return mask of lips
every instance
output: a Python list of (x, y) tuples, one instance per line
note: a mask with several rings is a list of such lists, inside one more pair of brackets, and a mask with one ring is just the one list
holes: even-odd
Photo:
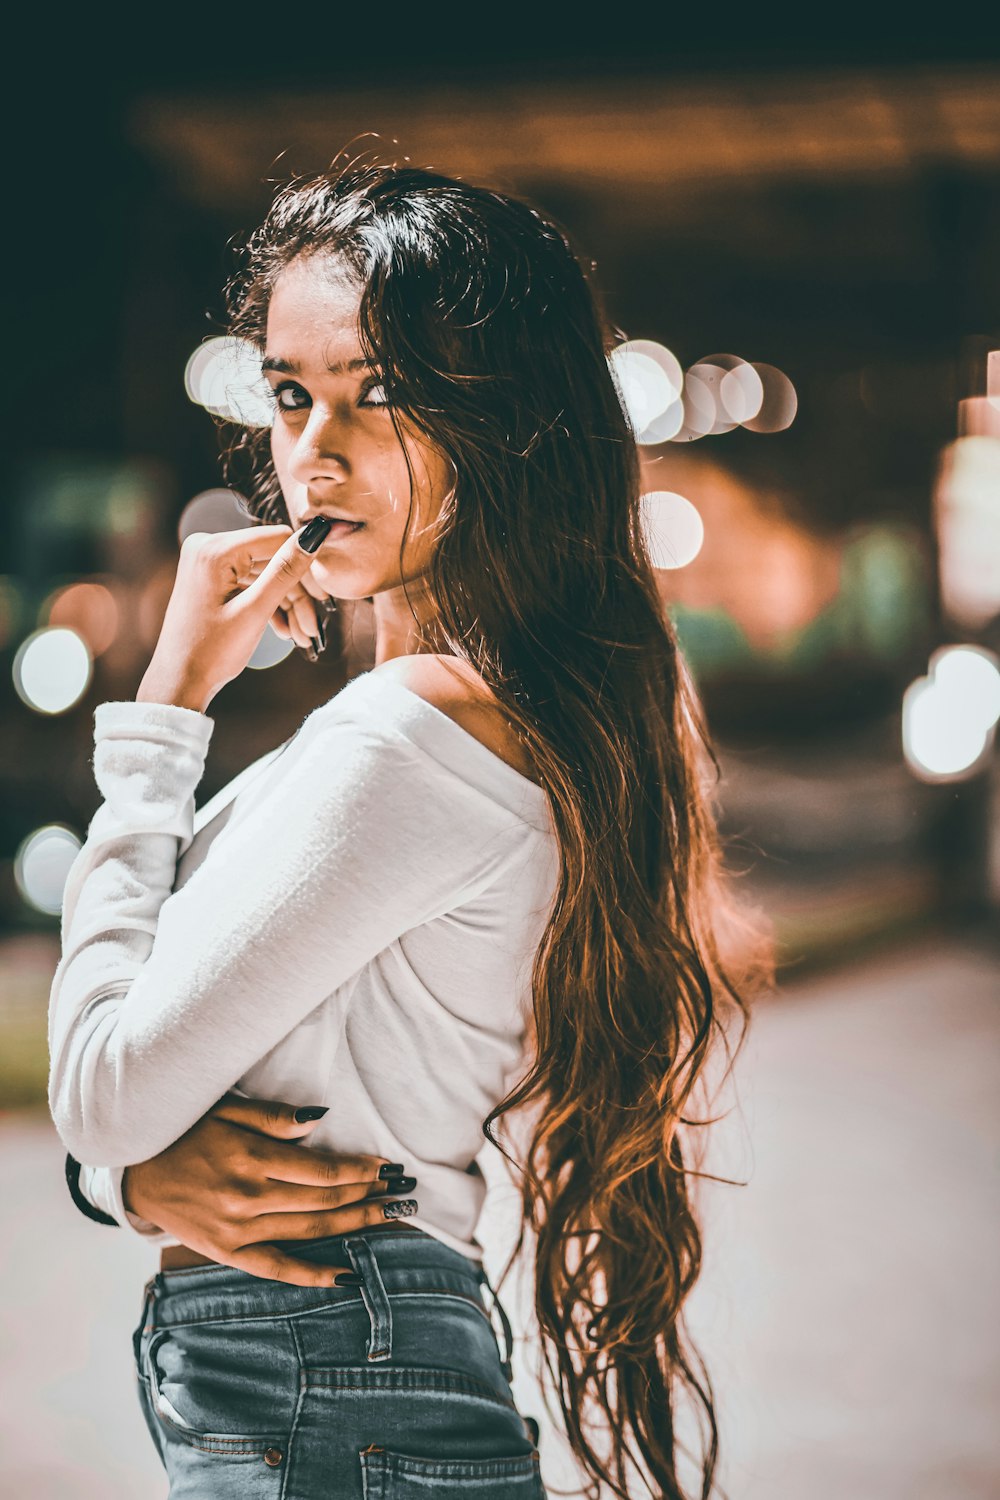
[(333, 522), (324, 540), (323, 546), (330, 541), (342, 538), (355, 533), (358, 529), (362, 528), (364, 523), (337, 519)]

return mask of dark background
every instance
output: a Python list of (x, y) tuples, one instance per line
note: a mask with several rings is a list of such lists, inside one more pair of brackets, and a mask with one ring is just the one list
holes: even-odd
[[(694, 78), (807, 77), (815, 71), (867, 78), (919, 77), (920, 70), (982, 65), (1000, 54), (1000, 25), (930, 28), (910, 14), (898, 25), (877, 17), (826, 17), (822, 31), (803, 18), (735, 21), (718, 12), (701, 23), (684, 16), (612, 29), (610, 13), (600, 33), (503, 12), (483, 28), (467, 14), (449, 25), (440, 11), (422, 27), (377, 10), (364, 25), (348, 17), (326, 22), (304, 12), (271, 12), (265, 25), (211, 29), (201, 18), (182, 27), (167, 14), (85, 25), (13, 51), (7, 88), (10, 330), (15, 385), (7, 452), (11, 460), (53, 447), (86, 452), (148, 451), (175, 465), (182, 493), (205, 482), (216, 448), (212, 426), (186, 402), (175, 368), (220, 309), (220, 287), (232, 265), (226, 241), (251, 227), (269, 192), (262, 180), (239, 201), (219, 193), (216, 209), (185, 180), (183, 166), (151, 151), (135, 126), (144, 101), (208, 102), (240, 111), (280, 94), (285, 111), (303, 94), (417, 89), (446, 96), (451, 87), (488, 91), (516, 79), (544, 94), (545, 84), (586, 80), (596, 101), (618, 80), (656, 79), (665, 87)], [(1000, 164), (958, 160), (942, 138), (893, 181), (820, 167), (813, 181), (748, 183), (709, 213), (659, 204), (663, 225), (634, 224), (569, 181), (535, 172), (529, 185), (597, 260), (611, 315), (628, 330), (640, 324), (669, 338), (684, 363), (716, 348), (751, 345), (776, 363), (785, 357), (823, 383), (863, 360), (948, 362), (964, 336), (1000, 326), (997, 254), (1000, 243)], [(790, 443), (813, 472), (817, 519), (863, 507), (865, 487), (881, 481), (875, 456), (855, 454), (856, 482), (830, 493), (828, 448), (841, 446), (829, 420), (811, 425), (804, 414)], [(902, 489), (924, 478), (928, 448), (949, 436), (951, 375), (937, 368), (912, 431), (892, 449), (893, 482)], [(290, 162), (296, 170), (321, 166), (318, 160)], [(347, 143), (331, 135), (329, 155)]]
[[(950, 630), (936, 608), (931, 503), (938, 455), (956, 435), (957, 401), (974, 391), (983, 339), (1000, 329), (1000, 34), (843, 15), (817, 29), (804, 19), (627, 17), (588, 31), (505, 12), (483, 24), (437, 13), (403, 23), (394, 12), (372, 11), (362, 19), (283, 10), (260, 24), (235, 16), (227, 27), (160, 13), (42, 30), (13, 54), (7, 91), (9, 395), (0, 547), (35, 609), (57, 584), (90, 572), (129, 570), (128, 550), (109, 563), (99, 527), (67, 526), (45, 499), (45, 465), (138, 465), (157, 477), (156, 554), (175, 552), (177, 520), (190, 497), (220, 482), (218, 431), (182, 388), (186, 358), (218, 324), (235, 241), (258, 222), (276, 177), (322, 167), (353, 139), (525, 195), (559, 217), (595, 270), (610, 319), (623, 336), (661, 338), (685, 365), (721, 349), (777, 365), (795, 381), (800, 407), (791, 429), (766, 439), (741, 430), (698, 444), (775, 513), (835, 547), (854, 523), (900, 521), (924, 538), (930, 596), (926, 620), (892, 661), (830, 660), (822, 670), (778, 671), (759, 661), (700, 682), (714, 732), (753, 763), (801, 786), (807, 765), (829, 791), (831, 755), (864, 779), (865, 756), (892, 768), (901, 812), (881, 836), (912, 855), (932, 847), (948, 872), (967, 855), (982, 808), (961, 787), (940, 793), (913, 784), (899, 758), (900, 696)], [(95, 802), (88, 757), (93, 704), (135, 692), (142, 663), (117, 670), (99, 657), (89, 693), (69, 712), (45, 721), (21, 704), (4, 670), (0, 706), (10, 729), (4, 754), (3, 860), (46, 818), (83, 829)], [(314, 673), (296, 654), (279, 672), (249, 673), (225, 690), (203, 796), (296, 726), (304, 711), (338, 686), (329, 656)], [(732, 776), (728, 818), (779, 859), (802, 857), (812, 802), (777, 829), (789, 788), (742, 792)], [(824, 856), (857, 853), (858, 827), (847, 818), (840, 843), (828, 836)], [(6, 921), (30, 920), (8, 878), (0, 891)], [(132, 569), (139, 577), (153, 565), (137, 552)]]

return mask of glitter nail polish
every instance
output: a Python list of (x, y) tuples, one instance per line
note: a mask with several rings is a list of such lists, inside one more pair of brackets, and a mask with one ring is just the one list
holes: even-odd
[(393, 1220), (410, 1216), (416, 1213), (417, 1207), (417, 1199), (401, 1199), (385, 1204), (383, 1208), (383, 1214), (386, 1219)]

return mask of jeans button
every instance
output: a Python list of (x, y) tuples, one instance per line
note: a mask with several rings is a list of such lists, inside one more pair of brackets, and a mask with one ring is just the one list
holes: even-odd
[(268, 1466), (275, 1467), (279, 1466), (283, 1459), (283, 1454), (280, 1449), (273, 1447), (269, 1447), (264, 1451), (263, 1456), (264, 1461)]

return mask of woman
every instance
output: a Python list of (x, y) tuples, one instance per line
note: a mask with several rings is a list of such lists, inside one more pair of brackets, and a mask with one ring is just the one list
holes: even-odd
[[(711, 1490), (718, 1441), (710, 1387), (693, 1374), (679, 1316), (701, 1261), (679, 1130), (705, 1065), (721, 1001), (747, 1008), (716, 941), (725, 884), (699, 754), (712, 751), (642, 542), (637, 451), (610, 374), (596, 300), (563, 232), (523, 202), (421, 170), (356, 164), (281, 189), (231, 288), (231, 332), (257, 345), (275, 406), (271, 429), (244, 434), (258, 529), (186, 540), (160, 638), (135, 702), (98, 706), (94, 770), (104, 798), (66, 884), (62, 958), (52, 986), (50, 1105), (64, 1143), (77, 1160), (117, 1170), (92, 1176), (90, 1193), (173, 1233), (134, 1340), (146, 1416), (171, 1479), (171, 1495), (543, 1495), (536, 1455), (481, 1299), (479, 1147), (502, 1114), (530, 1123), (520, 1170), (524, 1224), (535, 1237), (536, 1316), (569, 1439), (586, 1472), (622, 1495), (637, 1468), (656, 1495), (679, 1496), (674, 1419), (677, 1383), (687, 1383), (709, 1420), (702, 1496)], [(193, 801), (213, 725), (207, 706), (244, 667), (270, 618), (304, 647), (319, 630), (321, 600), (371, 598), (377, 663), (311, 714), (288, 743), (249, 770), (194, 867)], [(419, 1195), (385, 1204), (384, 1168)]]

